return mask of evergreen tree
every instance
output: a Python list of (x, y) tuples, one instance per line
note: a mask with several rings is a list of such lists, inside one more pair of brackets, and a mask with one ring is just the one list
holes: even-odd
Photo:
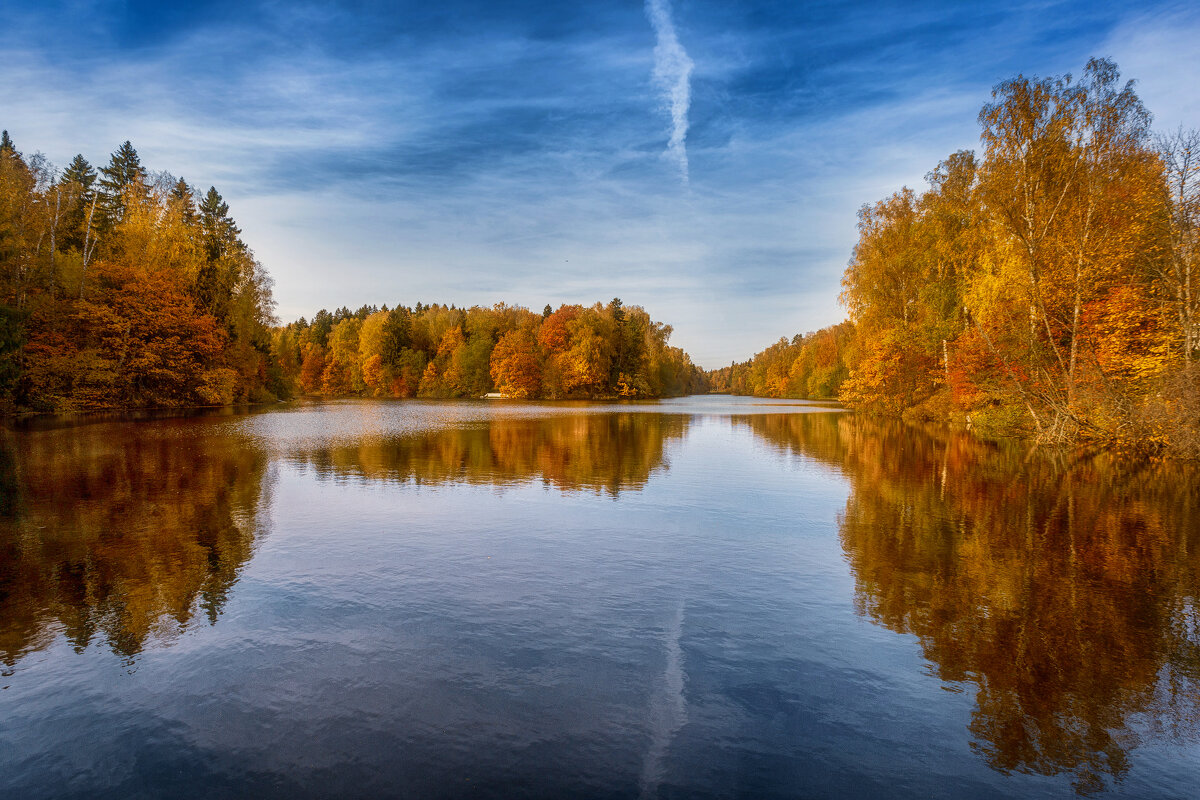
[(104, 176), (100, 182), (101, 187), (109, 193), (118, 194), (122, 190), (129, 187), (146, 187), (147, 171), (141, 163), (140, 157), (128, 139), (111, 155), (109, 164), (101, 170)]
[(240, 232), (229, 215), (229, 207), (214, 187), (210, 188), (199, 204), (199, 215), (206, 256), (209, 262), (214, 262), (233, 251), (239, 243), (238, 236)]
[(126, 140), (111, 156), (109, 164), (101, 169), (102, 176), (99, 183), (104, 214), (103, 221), (105, 228), (123, 220), (129, 198), (140, 200), (147, 198), (149, 194), (148, 175), (130, 141)]
[(184, 179), (180, 178), (174, 185), (169, 195), (169, 202), (178, 209), (182, 220), (188, 226), (194, 225), (198, 219), (194, 192)]
[(333, 327), (334, 321), (333, 315), (326, 309), (320, 309), (314, 317), (309, 329), (310, 335), (310, 340), (323, 348), (327, 345), (328, 336)]
[(17, 268), (18, 258), (27, 251), (27, 231), (37, 178), (16, 151), (6, 131), (0, 139), (0, 241), (0, 304), (11, 302), (19, 307), (22, 303), (17, 299), (23, 292), (18, 287), (28, 270)]
[(235, 257), (245, 249), (238, 237), (240, 231), (228, 213), (229, 207), (214, 187), (210, 188), (199, 204), (199, 221), (205, 259), (197, 277), (197, 295), (202, 305), (219, 320), (226, 321), (239, 266)]
[(88, 217), (92, 212), (95, 195), (93, 188), (99, 174), (81, 154), (77, 154), (63, 172), (60, 182), (68, 202), (63, 217), (63, 229), (61, 249), (66, 250), (74, 249), (83, 250), (84, 239), (88, 236)]
[(627, 371), (625, 339), (625, 314), (622, 301), (618, 297), (614, 297), (610, 302), (607, 309), (616, 326), (616, 335), (613, 342), (614, 347), (610, 364), (609, 383), (610, 387), (617, 387), (622, 373)]
[(7, 130), (0, 131), (0, 161), (7, 162), (15, 165), (19, 165), (19, 169), (25, 169), (26, 165), (24, 160), (21, 155), (15, 148), (13, 141), (9, 136)]
[(85, 191), (90, 191), (97, 178), (97, 172), (82, 154), (77, 154), (63, 172), (61, 178), (61, 183), (74, 183), (78, 185)]

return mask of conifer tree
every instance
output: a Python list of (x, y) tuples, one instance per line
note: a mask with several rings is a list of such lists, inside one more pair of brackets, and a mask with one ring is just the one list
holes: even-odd
[(82, 252), (84, 240), (90, 238), (88, 227), (88, 219), (92, 212), (95, 195), (93, 188), (98, 176), (97, 172), (81, 154), (77, 154), (63, 172), (59, 182), (67, 201), (63, 219), (62, 250), (76, 249)]
[(124, 218), (128, 197), (143, 199), (149, 196), (148, 175), (130, 141), (126, 140), (112, 155), (109, 164), (101, 169), (102, 176), (99, 183), (104, 214), (103, 218), (104, 226), (108, 227)]
[(180, 178), (173, 187), (169, 195), (169, 203), (178, 208), (182, 221), (188, 226), (194, 225), (198, 219), (194, 192), (184, 179)]
[(97, 178), (97, 172), (85, 158), (82, 154), (77, 154), (63, 172), (61, 176), (61, 183), (76, 183), (86, 191), (91, 189)]
[(321, 309), (314, 316), (310, 328), (310, 335), (313, 342), (323, 348), (326, 346), (329, 334), (333, 326), (334, 322), (333, 316), (327, 309)]
[(199, 215), (206, 256), (210, 263), (214, 262), (234, 251), (239, 243), (238, 237), (240, 230), (229, 215), (229, 207), (214, 187), (210, 188), (199, 204)]
[(214, 187), (210, 188), (199, 204), (199, 222), (205, 261), (197, 277), (197, 295), (202, 305), (219, 320), (226, 321), (239, 266), (233, 258), (244, 249), (239, 237), (240, 230), (229, 215), (229, 207)]
[(7, 130), (0, 131), (0, 162), (8, 163), (23, 171), (27, 170), (27, 166), (21, 155), (15, 148), (13, 141), (9, 136)]

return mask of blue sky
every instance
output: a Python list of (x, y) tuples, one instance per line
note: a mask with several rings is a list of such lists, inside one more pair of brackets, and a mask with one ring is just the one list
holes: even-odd
[(939, 160), (957, 149), (978, 147), (977, 113), (995, 83), (1016, 74), (1078, 73), (1092, 55), (1112, 57), (1137, 85), (1160, 130), (1200, 126), (1200, 10), (1189, 3), (1030, 2), (1017, 4), (740, 2), (736, 0), (344, 2), (0, 2), (0, 122), (24, 152), (39, 150), (60, 166), (78, 151), (98, 165), (125, 139), (131, 139), (147, 165), (222, 191), (247, 240), (275, 278), (279, 317), (287, 321), (325, 307), (427, 302), (542, 306), (620, 298), (675, 326), (674, 340), (706, 368), (741, 360), (781, 337), (816, 329), (845, 318), (837, 299), (840, 277), (856, 237), (855, 210), (905, 185), (917, 187)]

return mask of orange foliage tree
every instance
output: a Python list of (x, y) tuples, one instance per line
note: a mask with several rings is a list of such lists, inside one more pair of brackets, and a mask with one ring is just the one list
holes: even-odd
[(299, 391), (310, 394), (445, 398), (477, 397), (494, 390), (518, 398), (660, 397), (705, 391), (706, 379), (684, 351), (668, 345), (671, 327), (652, 320), (644, 309), (615, 300), (606, 305), (564, 305), (543, 315), (505, 304), (464, 309), (440, 305), (380, 309), (374, 306), (318, 312), (311, 322), (303, 319), (274, 330), (273, 347), (291, 367), (286, 377)]
[(212, 188), (200, 205), (186, 182), (163, 173), (151, 176), (131, 144), (125, 141), (99, 173), (79, 154), (62, 173), (39, 156), (23, 157), (5, 133), (0, 139), (0, 410), (64, 411), (135, 406), (174, 406), (263, 400), (287, 393), (270, 341), (273, 304), (270, 279), (241, 238), (220, 195)]

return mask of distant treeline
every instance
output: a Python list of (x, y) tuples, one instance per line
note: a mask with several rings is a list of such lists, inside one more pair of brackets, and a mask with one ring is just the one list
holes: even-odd
[(789, 342), (785, 337), (747, 361), (708, 372), (710, 391), (746, 395), (784, 398), (835, 399), (849, 372), (848, 359), (854, 339), (854, 325), (850, 322), (844, 322), (825, 329), (793, 337)]
[[(860, 238), (843, 279), (843, 299), (853, 323), (769, 348), (747, 364), (730, 367), (726, 389), (771, 395), (836, 396), (850, 407), (891, 414), (957, 420), (974, 428), (1027, 435), (1046, 443), (1098, 441), (1200, 456), (1200, 133), (1183, 131), (1155, 138), (1150, 131), (1151, 116), (1109, 60), (1091, 60), (1078, 82), (1069, 76), (1041, 79), (1018, 76), (997, 86), (981, 113), (983, 158), (965, 150), (952, 155), (926, 176), (930, 187), (919, 195), (906, 188), (859, 212)], [(822, 346), (834, 346), (819, 363), (841, 377), (835, 388), (809, 366)], [(720, 371), (711, 376), (714, 387), (723, 385)]]
[(165, 173), (148, 173), (130, 142), (125, 142), (98, 172), (81, 154), (60, 170), (40, 155), (22, 156), (5, 131), (0, 138), (0, 410), (70, 411), (87, 409), (228, 404), (269, 399), (283, 388), (270, 352), (273, 301), (269, 277), (243, 241), (225, 203), (214, 187), (198, 199), (189, 183)]
[(125, 142), (98, 171), (80, 154), (61, 170), (39, 155), (23, 156), (5, 131), (0, 139), (0, 413), (26, 410), (50, 412), (119, 408), (213, 405), (266, 401), (302, 393), (331, 396), (470, 397), (494, 391), (521, 398), (655, 397), (704, 391), (704, 377), (682, 350), (667, 345), (671, 327), (652, 321), (641, 307), (624, 307), (619, 300), (590, 307), (567, 305), (539, 314), (513, 307), (457, 309), (440, 305), (317, 312), (313, 320), (277, 326), (269, 276), (244, 241), (221, 195), (213, 187), (199, 197), (188, 183), (167, 173), (148, 173), (131, 143)]
[(417, 304), (414, 308), (365, 306), (354, 313), (344, 308), (332, 313), (322, 309), (310, 321), (303, 319), (274, 330), (274, 346), (288, 390), (307, 395), (443, 398), (478, 397), (493, 391), (517, 398), (649, 398), (693, 393), (705, 390), (704, 375), (681, 349), (667, 345), (672, 327), (653, 321), (643, 309), (614, 299), (606, 305), (563, 305), (554, 311), (548, 304), (541, 314), (501, 304), (491, 308)]

